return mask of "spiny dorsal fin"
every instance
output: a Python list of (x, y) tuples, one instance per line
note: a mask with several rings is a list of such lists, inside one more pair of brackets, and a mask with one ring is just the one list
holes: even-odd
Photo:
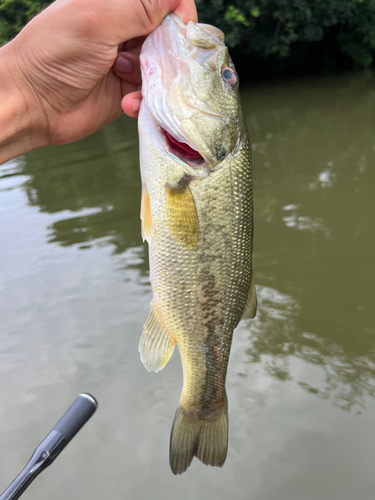
[(146, 241), (150, 242), (152, 233), (152, 222), (151, 215), (150, 200), (147, 189), (144, 186), (142, 190), (141, 205), (141, 213), (140, 215), (142, 223), (141, 226), (142, 237), (143, 241), (148, 240)]
[(143, 332), (140, 340), (139, 349), (142, 362), (148, 371), (153, 371), (158, 372), (167, 364), (173, 352), (176, 343), (165, 330), (158, 317), (152, 302), (150, 305), (151, 310), (144, 326)]
[(241, 319), (250, 319), (255, 317), (257, 309), (257, 300), (253, 274), (252, 276), (249, 293), (246, 301), (244, 311)]
[(167, 215), (168, 226), (176, 240), (182, 245), (189, 249), (193, 249), (197, 247), (199, 240), (199, 224), (197, 212), (194, 199), (187, 180), (183, 177), (177, 185), (166, 185)]

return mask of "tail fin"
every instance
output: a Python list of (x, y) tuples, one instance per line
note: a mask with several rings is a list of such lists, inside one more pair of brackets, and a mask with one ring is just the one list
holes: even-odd
[(228, 437), (228, 412), (227, 401), (225, 397), (225, 402), (222, 408), (215, 410), (210, 414), (203, 416), (199, 416), (198, 410), (187, 410), (180, 404), (177, 410), (172, 427), (170, 443), (170, 466), (174, 474), (182, 474), (190, 465), (194, 456), (195, 456), (205, 464), (208, 465), (221, 467), (224, 463), (227, 455)]

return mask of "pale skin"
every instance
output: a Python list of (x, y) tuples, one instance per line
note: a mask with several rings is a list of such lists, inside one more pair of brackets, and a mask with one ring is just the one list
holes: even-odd
[(56, 0), (53, 4), (31, 21), (15, 39), (0, 49), (0, 164), (38, 147), (73, 142), (91, 134), (119, 117), (122, 111), (131, 117), (137, 117), (141, 101), (141, 77), (138, 56), (145, 37), (155, 29), (169, 12), (175, 12), (186, 23), (191, 20), (197, 22), (197, 16), (194, 0)]

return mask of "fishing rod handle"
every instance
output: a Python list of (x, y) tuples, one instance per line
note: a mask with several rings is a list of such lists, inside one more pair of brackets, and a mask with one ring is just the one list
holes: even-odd
[(84, 393), (79, 395), (46, 437), (35, 450), (27, 465), (0, 497), (0, 500), (17, 500), (31, 483), (44, 469), (50, 465), (93, 414), (96, 410), (98, 406), (96, 399), (90, 394)]
[(86, 393), (81, 393), (76, 399), (56, 424), (51, 431), (58, 431), (64, 438), (66, 445), (70, 441), (94, 413), (98, 406), (97, 400), (91, 395)]

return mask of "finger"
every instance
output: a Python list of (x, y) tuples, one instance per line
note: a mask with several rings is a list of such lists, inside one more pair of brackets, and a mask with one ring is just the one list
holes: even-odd
[(139, 59), (137, 55), (126, 52), (120, 52), (117, 57), (114, 64), (114, 71), (120, 78), (125, 80), (131, 83), (141, 84), (141, 73)]
[(124, 49), (126, 42), (123, 42), (119, 44), (118, 47), (118, 53), (122, 52), (123, 50), (124, 52)]
[(123, 50), (127, 52), (131, 52), (131, 53), (139, 55), (142, 46), (146, 38), (146, 36), (141, 36), (143, 37), (137, 37), (129, 40), (125, 42)]
[(135, 118), (138, 116), (142, 98), (142, 95), (140, 91), (136, 91), (126, 95), (122, 100), (121, 105), (124, 112), (124, 113), (130, 117)]
[(121, 86), (121, 93), (122, 97), (123, 97), (128, 94), (141, 90), (141, 85), (139, 84), (134, 83), (121, 79), (120, 78)]
[(139, 85), (125, 81), (126, 80), (120, 80), (121, 84), (121, 94), (122, 98), (129, 94), (131, 94), (135, 92), (141, 91), (141, 85)]
[(88, 33), (90, 39), (105, 40), (107, 44), (116, 45), (116, 47), (125, 40), (130, 40), (134, 38), (147, 35), (153, 31), (162, 21), (167, 14), (175, 10), (183, 16), (188, 22), (188, 17), (193, 18), (195, 10), (193, 0), (127, 0), (124, 6), (124, 0), (83, 0), (78, 2), (77, 0), (61, 0), (56, 3), (63, 6), (68, 19), (77, 17), (71, 15), (71, 7), (74, 6), (74, 12), (84, 12), (76, 21), (77, 31), (84, 29), (84, 33)]
[(188, 24), (189, 21), (198, 22), (197, 12), (194, 0), (182, 0), (179, 4), (174, 11), (174, 13), (180, 17), (185, 24)]

